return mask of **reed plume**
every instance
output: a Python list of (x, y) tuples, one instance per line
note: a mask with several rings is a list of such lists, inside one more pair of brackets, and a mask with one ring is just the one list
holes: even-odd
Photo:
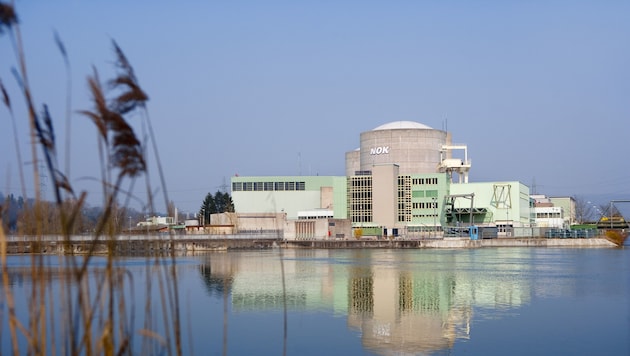
[[(9, 313), (9, 324), (13, 353), (19, 356), (18, 332), (25, 339), (28, 354), (64, 353), (73, 354), (129, 354), (133, 352), (133, 318), (126, 318), (130, 308), (133, 314), (134, 306), (125, 304), (126, 282), (132, 277), (114, 266), (115, 238), (114, 222), (119, 206), (116, 198), (121, 193), (131, 197), (131, 193), (122, 189), (122, 183), (129, 181), (133, 185), (134, 180), (144, 174), (148, 182), (146, 149), (125, 117), (139, 109), (148, 126), (160, 173), (165, 200), (169, 204), (156, 145), (146, 106), (148, 96), (141, 88), (130, 63), (118, 45), (113, 41), (116, 60), (117, 75), (107, 83), (118, 95), (109, 101), (95, 67), (92, 75), (87, 78), (93, 109), (78, 112), (94, 122), (98, 139), (101, 182), (104, 193), (104, 211), (100, 216), (87, 252), (81, 260), (70, 256), (63, 261), (68, 264), (60, 293), (65, 305), (60, 312), (64, 322), (61, 327), (65, 338), (59, 346), (54, 339), (55, 332), (52, 288), (47, 284), (49, 273), (41, 254), (33, 254), (31, 265), (32, 290), (28, 300), (29, 316), (26, 328), (16, 317), (6, 263), (7, 245), (3, 228), (0, 223), (0, 255), (2, 262), (2, 282)], [(82, 191), (77, 197), (69, 179), (70, 127), (70, 66), (65, 46), (57, 34), (54, 39), (65, 63), (68, 76), (66, 131), (66, 168), (64, 173), (59, 167), (58, 144), (54, 121), (47, 104), (38, 112), (31, 94), (27, 73), (26, 62), (16, 14), (13, 5), (0, 2), (0, 34), (9, 33), (19, 67), (13, 73), (27, 107), (31, 129), (33, 163), (37, 162), (37, 144), (41, 149), (53, 183), (57, 211), (65, 244), (70, 247), (75, 223), (88, 194)], [(174, 263), (158, 272), (158, 285), (166, 335), (159, 336), (146, 325), (138, 334), (145, 335), (169, 354), (182, 354), (181, 344), (178, 289)], [(88, 266), (94, 255), (96, 243), (102, 235), (108, 236), (108, 253), (104, 273), (88, 277)], [(38, 226), (35, 230), (39, 240), (43, 223), (42, 208), (50, 209), (40, 198), (37, 163), (33, 171), (36, 191), (34, 220)], [(2, 101), (12, 114), (12, 102), (1, 81)], [(149, 207), (154, 211), (149, 183), (147, 184)], [(13, 125), (18, 148), (17, 131)], [(96, 283), (96, 290), (90, 285)], [(71, 249), (63, 250), (72, 253)]]
[(71, 136), (71, 95), (72, 91), (71, 68), (69, 59), (66, 48), (58, 33), (56, 31), (54, 35), (55, 42), (63, 58), (66, 72), (66, 138), (65, 155), (65, 175), (70, 178), (70, 165), (71, 159), (70, 155), (71, 151), (71, 140), (69, 139)]
[(18, 21), (17, 15), (12, 4), (0, 3), (0, 34), (2, 34), (5, 29), (11, 29), (13, 25), (17, 25)]
[[(117, 60), (116, 65), (119, 71), (117, 76), (110, 81), (110, 85), (121, 92), (113, 101), (113, 107), (115, 111), (121, 114), (126, 114), (138, 109), (140, 110), (147, 125), (161, 183), (165, 204), (168, 208), (169, 200), (164, 175), (161, 164), (157, 147), (157, 144), (146, 105), (148, 97), (139, 84), (134, 70), (126, 56), (118, 44), (114, 41), (112, 41)], [(177, 354), (181, 354), (181, 337), (179, 307), (178, 280), (175, 267), (175, 253), (171, 250), (171, 258), (173, 262), (170, 269), (170, 285), (167, 278), (163, 285), (161, 278), (159, 285), (161, 292), (163, 306), (168, 304), (169, 310), (174, 319), (173, 325), (174, 343)], [(147, 187), (148, 204), (153, 212), (153, 202), (150, 187), (149, 174), (145, 175)], [(171, 331), (167, 331), (167, 340), (170, 340)], [(165, 327), (169, 330), (167, 323), (165, 321)], [(173, 237), (171, 232), (170, 237), (173, 243)], [(163, 292), (166, 286), (166, 293)], [(167, 299), (163, 296), (167, 295)]]

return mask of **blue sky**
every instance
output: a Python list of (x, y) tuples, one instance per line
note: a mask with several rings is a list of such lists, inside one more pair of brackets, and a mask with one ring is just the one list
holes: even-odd
[[(467, 144), (472, 165), (470, 181), (520, 181), (543, 194), (580, 196), (604, 205), (610, 199), (630, 199), (630, 172), (627, 167), (630, 106), (630, 1), (222, 1), (16, 1), (35, 101), (49, 105), (61, 143), (65, 141), (66, 76), (62, 59), (52, 37), (56, 30), (66, 46), (72, 67), (71, 181), (77, 190), (87, 190), (91, 206), (101, 204), (100, 187), (88, 178), (99, 177), (95, 128), (90, 121), (74, 112), (92, 108), (85, 79), (95, 65), (103, 79), (113, 76), (111, 39), (116, 40), (134, 67), (140, 83), (150, 98), (148, 105), (166, 177), (168, 195), (182, 211), (197, 211), (206, 193), (216, 191), (234, 175), (344, 175), (344, 153), (359, 147), (359, 134), (391, 121), (408, 120), (451, 131), (454, 142)], [(0, 108), (0, 192), (19, 194), (18, 167), (8, 111)], [(23, 156), (30, 157), (27, 118), (10, 69), (16, 64), (7, 34), (0, 36), (0, 76), (14, 101)], [(142, 130), (139, 117), (130, 119), (139, 134)], [(159, 187), (159, 179), (152, 168), (152, 186)], [(140, 180), (134, 192), (143, 197)], [(53, 199), (49, 183), (46, 197)]]

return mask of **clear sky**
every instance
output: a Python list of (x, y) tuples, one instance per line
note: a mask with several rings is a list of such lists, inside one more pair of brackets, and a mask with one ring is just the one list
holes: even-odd
[[(580, 196), (602, 205), (610, 199), (630, 199), (628, 148), (630, 129), (630, 2), (625, 0), (457, 1), (232, 1), (16, 0), (33, 93), (38, 106), (47, 103), (55, 121), (59, 142), (65, 142), (66, 76), (63, 61), (53, 39), (56, 30), (66, 46), (72, 68), (71, 181), (77, 190), (88, 190), (90, 205), (100, 205), (102, 197), (98, 185), (85, 177), (99, 177), (95, 126), (75, 111), (92, 109), (85, 79), (95, 65), (103, 79), (112, 78), (112, 39), (116, 40), (134, 67), (140, 83), (150, 98), (148, 106), (167, 182), (167, 192), (180, 211), (197, 212), (206, 193), (218, 191), (234, 175), (344, 175), (345, 152), (359, 148), (359, 134), (390, 121), (409, 120), (452, 132), (454, 142), (467, 144), (472, 165), (470, 181), (521, 181), (540, 194)], [(0, 76), (13, 99), (24, 161), (30, 160), (27, 116), (10, 69), (17, 64), (7, 34), (0, 36)], [(18, 166), (8, 111), (1, 107), (0, 118), (0, 192), (19, 195)], [(159, 179), (152, 168), (152, 185), (158, 189)], [(130, 119), (141, 134), (140, 119)], [(143, 197), (139, 180), (135, 192)], [(48, 182), (47, 197), (52, 200), (52, 191)]]

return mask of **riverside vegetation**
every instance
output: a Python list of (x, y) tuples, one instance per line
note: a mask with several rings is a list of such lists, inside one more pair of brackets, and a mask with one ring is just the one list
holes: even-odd
[[(156, 258), (147, 257), (147, 265), (152, 267), (144, 282), (147, 290), (158, 290), (156, 301), (149, 297), (144, 305), (145, 317), (137, 327), (133, 312), (135, 306), (126, 305), (133, 297), (133, 285), (140, 285), (126, 272), (115, 264), (113, 249), (107, 253), (105, 266), (96, 268), (90, 263), (95, 255), (94, 242), (85, 254), (74, 256), (69, 248), (59, 270), (51, 271), (41, 255), (31, 254), (29, 268), (32, 287), (30, 295), (15, 295), (7, 261), (7, 233), (1, 220), (3, 215), (0, 207), (0, 254), (2, 273), (0, 300), (0, 318), (8, 321), (8, 330), (13, 354), (45, 355), (52, 354), (91, 355), (158, 354), (181, 355), (182, 349), (178, 279), (174, 263), (165, 264)], [(155, 212), (154, 199), (147, 170), (147, 150), (152, 147), (167, 210), (169, 202), (147, 105), (148, 97), (141, 87), (130, 63), (116, 42), (112, 40), (116, 73), (113, 79), (102, 82), (95, 67), (87, 78), (93, 109), (77, 111), (81, 116), (92, 121), (98, 138), (98, 160), (101, 166), (98, 178), (104, 195), (103, 208), (92, 234), (92, 241), (107, 240), (113, 247), (115, 235), (120, 231), (116, 219), (132, 199), (140, 199), (132, 194), (134, 183), (141, 177), (145, 179), (147, 194), (143, 201), (148, 212)], [(13, 1), (0, 3), (0, 40), (10, 40), (16, 63), (13, 74), (18, 90), (14, 93), (9, 92), (0, 78), (3, 104), (10, 119), (14, 135), (22, 197), (26, 198), (25, 174), (16, 121), (28, 119), (31, 163), (43, 161), (53, 189), (54, 199), (52, 203), (43, 201), (40, 189), (40, 166), (32, 163), (33, 197), (25, 201), (18, 233), (41, 237), (53, 216), (64, 240), (65, 246), (69, 246), (86, 202), (87, 192), (75, 192), (69, 177), (70, 168), (71, 68), (65, 45), (57, 34), (54, 39), (65, 64), (66, 76), (66, 113), (65, 168), (59, 166), (59, 145), (56, 139), (54, 120), (46, 104), (35, 104), (30, 85), (18, 14)], [(19, 320), (15, 307), (15, 298), (22, 298), (28, 302), (28, 320)], [(128, 119), (132, 114), (140, 116), (145, 139), (139, 139)], [(26, 110), (26, 118), (17, 117), (13, 97), (19, 97)], [(52, 273), (60, 279), (61, 287), (54, 292), (48, 282)], [(63, 301), (61, 310), (53, 310), (51, 300)], [(159, 317), (151, 317), (149, 311), (156, 306), (161, 312)]]

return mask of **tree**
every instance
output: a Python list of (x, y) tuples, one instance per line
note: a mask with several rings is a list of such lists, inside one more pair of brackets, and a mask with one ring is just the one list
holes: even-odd
[(201, 206), (199, 211), (199, 215), (202, 220), (201, 223), (205, 225), (206, 224), (210, 224), (211, 220), (211, 214), (214, 214), (228, 212), (234, 212), (234, 205), (231, 196), (226, 192), (217, 191), (214, 195), (209, 192), (206, 196)]
[(575, 218), (577, 224), (583, 224), (592, 221), (594, 215), (595, 209), (590, 201), (580, 197), (574, 197), (575, 205)]
[(0, 193), (0, 197), (4, 197), (0, 201), (0, 220), (5, 231), (12, 233), (17, 230), (17, 223), (18, 217), (20, 212), (23, 207), (24, 202), (22, 196), (16, 199), (14, 195), (10, 194), (5, 197)]
[(205, 225), (211, 222), (210, 215), (217, 212), (215, 200), (211, 192), (207, 194), (200, 208), (199, 215), (202, 219), (201, 224)]
[(230, 195), (227, 192), (223, 193), (219, 191), (218, 190), (215, 194), (214, 198), (217, 210), (217, 213), (230, 212), (234, 212), (234, 209), (233, 202)]

